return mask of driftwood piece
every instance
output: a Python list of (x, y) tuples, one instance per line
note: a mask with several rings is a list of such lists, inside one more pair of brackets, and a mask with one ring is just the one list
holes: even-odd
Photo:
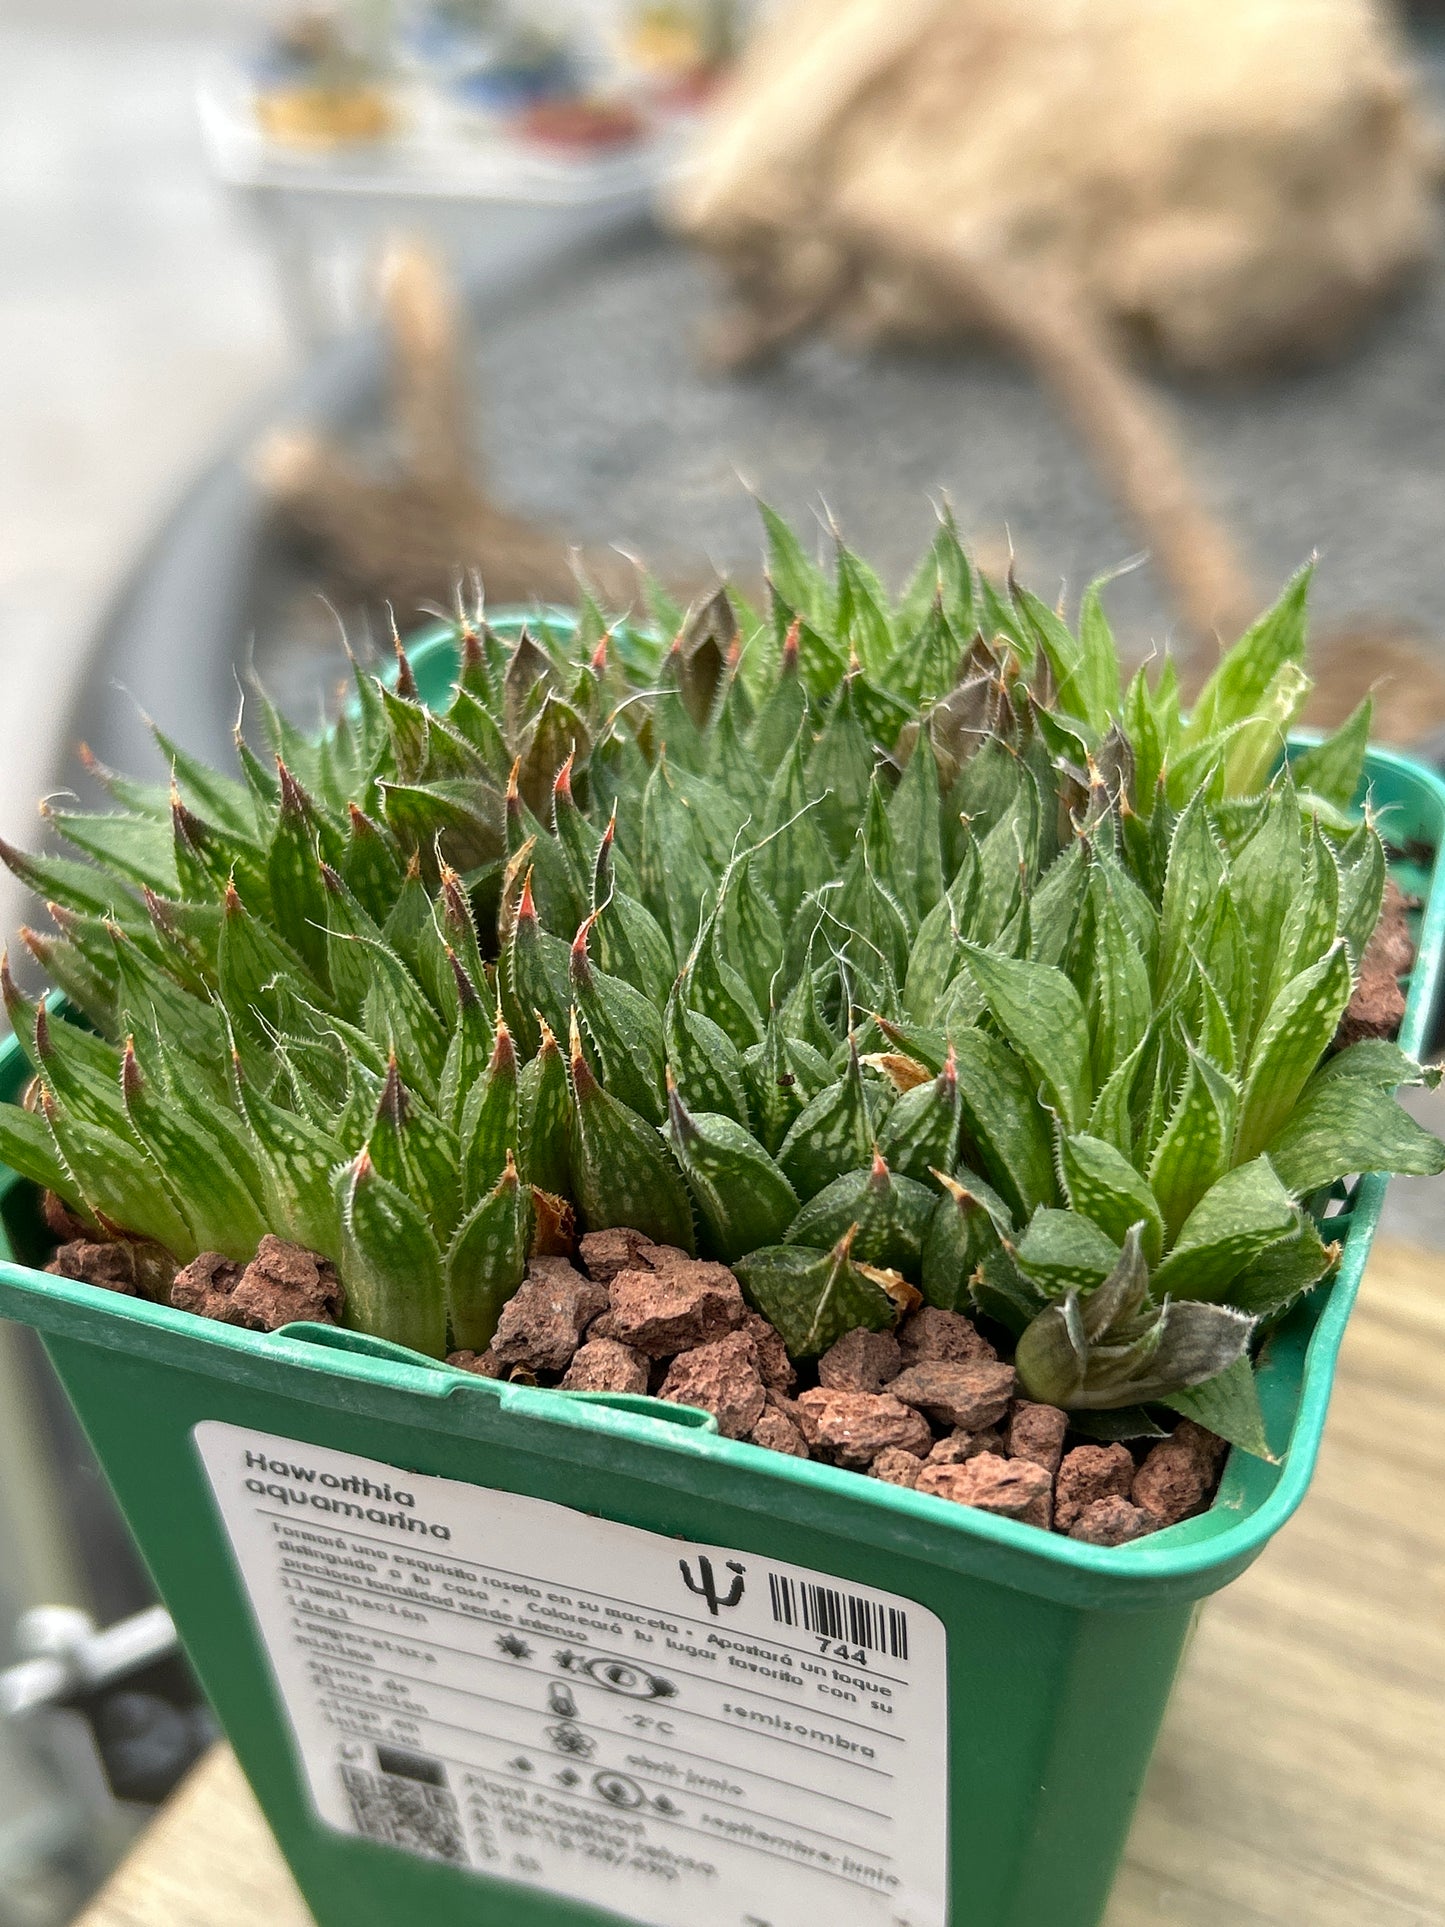
[(711, 337), (714, 359), (737, 366), (757, 362), (818, 325), (860, 340), (988, 333), (1027, 362), (1060, 402), (1168, 584), (1196, 649), (1184, 680), (1201, 680), (1217, 637), (1238, 634), (1258, 600), (1232, 539), (1196, 487), (1166, 406), (1128, 367), (1129, 337), (1182, 366), (1213, 371), (1334, 348), (1429, 246), (1434, 155), (1384, 12), (1366, 0), (951, 0), (794, 0), (757, 33), (673, 198), (676, 225), (725, 263), (736, 300)]
[(430, 254), (411, 244), (392, 251), (383, 283), (386, 330), (390, 351), (392, 449), (383, 461), (370, 462), (325, 437), (304, 429), (275, 431), (255, 451), (253, 468), (287, 526), (316, 549), (326, 572), (365, 598), (386, 598), (407, 615), (428, 601), (450, 605), (460, 579), (476, 574), (493, 602), (576, 602), (579, 574), (613, 606), (626, 606), (637, 598), (637, 572), (625, 558), (609, 550), (579, 551), (560, 533), (517, 516), (493, 500), (467, 429), (469, 410), (462, 364), (462, 328), (446, 278)]
[[(911, 258), (983, 328), (1022, 356), (1054, 395), (1086, 444), (1106, 485), (1148, 541), (1157, 568), (1170, 589), (1206, 672), (1213, 639), (1238, 635), (1257, 611), (1259, 601), (1230, 535), (1200, 495), (1164, 399), (1134, 374), (1094, 314), (1082, 309), (1057, 276), (1038, 269), (1022, 272), (980, 257), (966, 258), (922, 233), (907, 243)], [(1193, 666), (1181, 662), (1181, 671), (1188, 681)]]
[(973, 324), (976, 316), (901, 246), (858, 253), (855, 234), (932, 235), (961, 257), (1043, 272), (1073, 288), (1078, 306), (1132, 330), (1170, 362), (1208, 372), (1334, 348), (1431, 244), (1434, 153), (1387, 10), (1376, 0), (936, 0), (791, 0), (761, 26), (726, 88), (673, 199), (681, 230), (722, 258), (754, 305), (781, 312), (822, 301), (851, 333), (932, 338)]

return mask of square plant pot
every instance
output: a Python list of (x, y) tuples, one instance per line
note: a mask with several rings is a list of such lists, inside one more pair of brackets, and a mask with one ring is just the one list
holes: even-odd
[[(1298, 1305), (1266, 1342), (1258, 1382), (1275, 1464), (1234, 1452), (1209, 1512), (1111, 1550), (719, 1436), (709, 1415), (641, 1398), (572, 1394), (475, 1378), (366, 1337), (314, 1325), (257, 1334), (42, 1274), (45, 1248), (33, 1190), (0, 1173), (0, 1312), (38, 1328), (210, 1697), (320, 1926), (578, 1927), (620, 1917), (654, 1927), (800, 1927), (820, 1915), (864, 1927), (1093, 1927), (1103, 1907), (1198, 1604), (1246, 1568), (1302, 1500), (1315, 1464), (1340, 1344), (1379, 1216), (1385, 1180), (1367, 1175), (1329, 1225), (1345, 1246), (1337, 1274)], [(1445, 937), (1445, 785), (1409, 760), (1375, 751), (1366, 771), (1405, 889), (1425, 900), (1401, 1045), (1423, 1048)], [(27, 1072), (14, 1040), (0, 1049), (0, 1099), (17, 1097)], [(447, 681), (450, 665), (435, 647), (417, 658), (424, 689)]]

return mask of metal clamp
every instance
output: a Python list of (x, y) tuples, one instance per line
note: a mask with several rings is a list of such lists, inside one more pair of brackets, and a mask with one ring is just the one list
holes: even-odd
[(151, 1804), (162, 1801), (218, 1732), (185, 1659), (169, 1615), (159, 1604), (100, 1630), (85, 1612), (69, 1607), (47, 1606), (30, 1610), (16, 1624), (16, 1644), (24, 1657), (0, 1675), (0, 1718), (33, 1719), (48, 1714), (76, 1713), (87, 1723), (110, 1791), (116, 1799)]

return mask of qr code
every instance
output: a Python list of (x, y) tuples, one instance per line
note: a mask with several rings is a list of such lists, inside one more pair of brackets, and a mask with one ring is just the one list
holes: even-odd
[(363, 1836), (456, 1865), (467, 1865), (468, 1855), (456, 1801), (447, 1785), (445, 1771), (440, 1761), (392, 1748), (377, 1747), (378, 1773), (350, 1764), (341, 1764), (340, 1775), (356, 1828)]

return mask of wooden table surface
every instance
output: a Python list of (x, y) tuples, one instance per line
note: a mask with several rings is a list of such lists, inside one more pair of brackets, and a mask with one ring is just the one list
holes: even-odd
[[(1307, 1504), (1255, 1566), (1208, 1607), (1176, 1692), (1133, 1831), (1106, 1927), (1445, 1927), (1445, 1256), (1383, 1241), (1377, 1248), (1346, 1345), (1319, 1473)], [(229, 1752), (218, 1747), (190, 1776), (77, 1927), (311, 1927), (305, 1910)]]

